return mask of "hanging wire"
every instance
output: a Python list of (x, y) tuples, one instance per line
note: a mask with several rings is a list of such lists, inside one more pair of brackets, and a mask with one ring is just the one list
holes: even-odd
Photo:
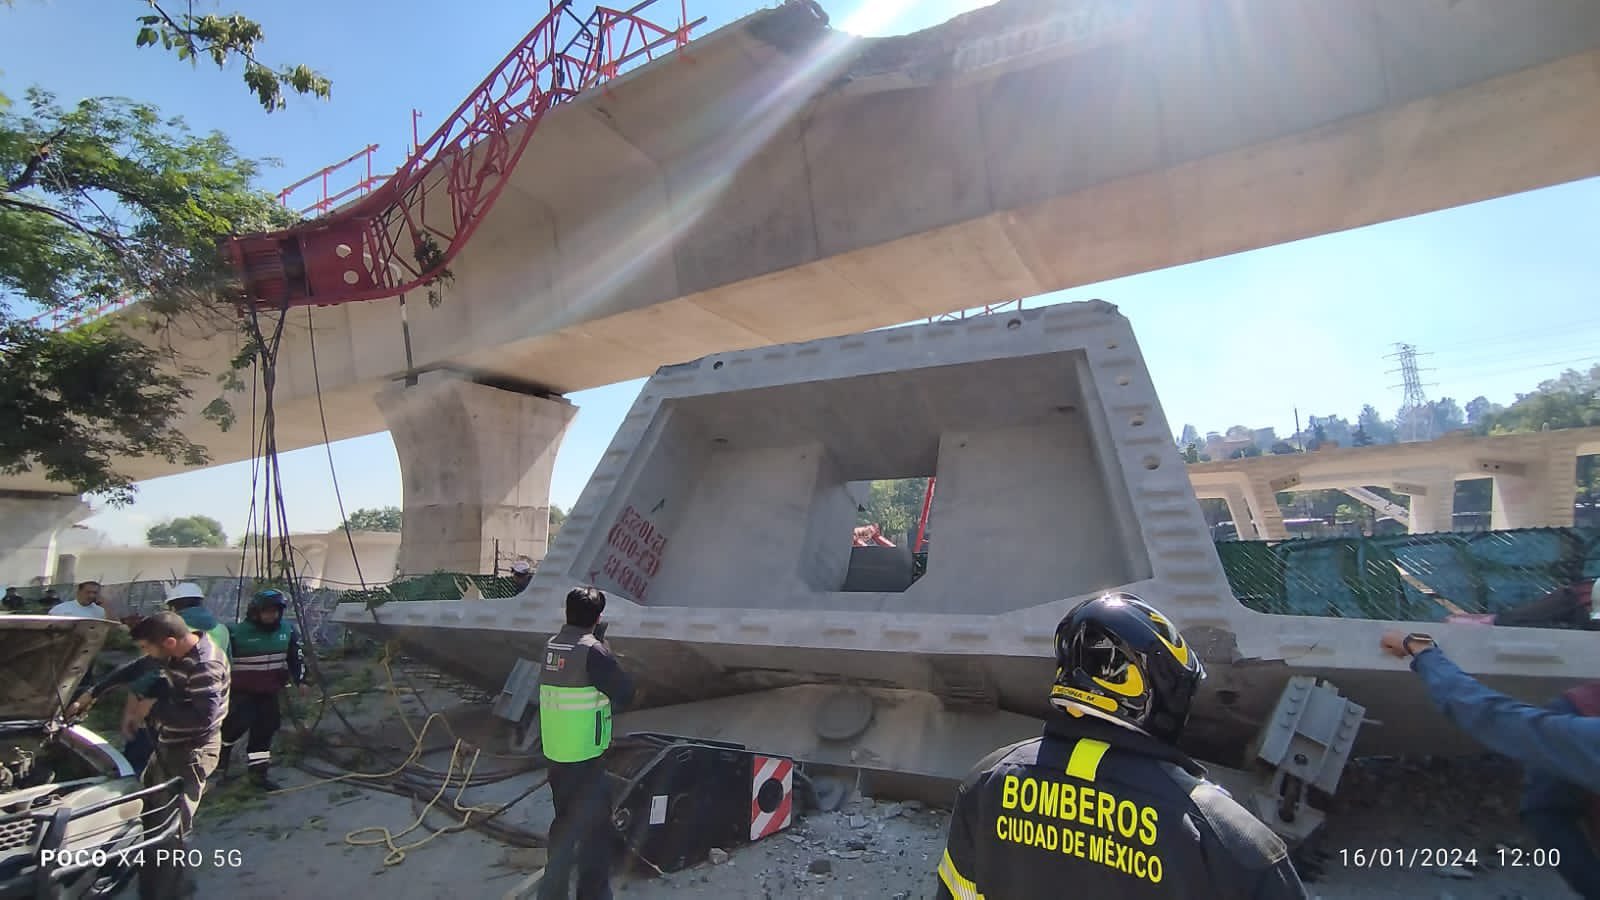
[(334, 462), (320, 383), (320, 375), (316, 347), (314, 319), (311, 307), (306, 307), (311, 365), (321, 427), (333, 488), (341, 519), (343, 528), (352, 557), (357, 577), (363, 591), (367, 589), (352, 531), (342, 498), (336, 467)]

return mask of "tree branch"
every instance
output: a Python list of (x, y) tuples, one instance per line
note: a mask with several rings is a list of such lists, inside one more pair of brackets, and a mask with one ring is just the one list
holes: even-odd
[(236, 54), (249, 63), (272, 72), (272, 68), (261, 63), (248, 51), (241, 47), (209, 42), (202, 48), (196, 44), (194, 28), (181, 25), (154, 0), (150, 0), (150, 5), (162, 18), (176, 35), (182, 39), (193, 57), (198, 58), (201, 52), (213, 52), (219, 48), (228, 53)]
[(5, 189), (7, 193), (14, 192), (30, 186), (34, 183), (39, 168), (47, 160), (53, 144), (64, 136), (68, 129), (64, 126), (43, 143), (39, 147), (31, 157), (22, 172), (14, 179), (7, 182)]
[(98, 241), (120, 256), (127, 251), (120, 237), (91, 228), (70, 215), (48, 206), (6, 196), (0, 196), (0, 208), (7, 207), (21, 211), (46, 215), (79, 232)]

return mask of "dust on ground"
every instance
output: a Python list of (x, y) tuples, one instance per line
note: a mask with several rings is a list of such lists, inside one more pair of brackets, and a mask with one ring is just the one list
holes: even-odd
[[(386, 900), (499, 900), (528, 876), (540, 853), (510, 846), (469, 829), (428, 837), (463, 820), (457, 806), (493, 808), (521, 794), (541, 776), (530, 772), (458, 793), (450, 788), (422, 815), (423, 802), (373, 790), (356, 779), (328, 783), (284, 766), (275, 775), (287, 791), (263, 796), (238, 778), (206, 795), (193, 844), (206, 860), (195, 872), (199, 898), (263, 899), (381, 895)], [(1444, 761), (1360, 760), (1348, 769), (1323, 835), (1304, 856), (1308, 893), (1326, 900), (1437, 898), (1441, 900), (1540, 900), (1573, 896), (1553, 871), (1500, 866), (1501, 851), (1534, 846), (1516, 823), (1517, 771), (1512, 764), (1491, 757)], [(616, 893), (637, 898), (932, 898), (949, 811), (855, 796), (838, 811), (799, 813), (788, 831), (715, 855), (716, 861), (662, 876), (632, 870), (615, 878)], [(449, 707), (454, 730), (496, 758), (480, 763), (483, 771), (508, 763), (508, 728), (488, 715), (486, 696), (461, 697), (461, 687), (443, 680), (391, 693), (369, 666), (347, 666), (329, 671), (347, 697), (340, 707), (357, 727), (374, 735), (403, 757), (413, 744), (394, 709), (405, 709), (415, 728), (426, 714)], [(548, 792), (538, 790), (499, 817), (509, 827), (544, 832), (551, 817)], [(1464, 865), (1444, 869), (1393, 858), (1420, 849), (1448, 852)], [(440, 729), (421, 757), (422, 764), (445, 770), (453, 743)], [(391, 857), (376, 829), (390, 829), (404, 856)], [(1388, 850), (1388, 858), (1368, 863), (1355, 850)], [(343, 730), (325, 716), (320, 731)]]

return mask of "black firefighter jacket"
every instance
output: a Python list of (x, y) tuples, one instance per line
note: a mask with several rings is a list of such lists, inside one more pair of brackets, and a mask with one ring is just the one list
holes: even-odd
[(1054, 711), (1041, 737), (1002, 748), (983, 760), (960, 788), (951, 821), (946, 851), (938, 867), (940, 897), (955, 900), (1027, 900), (1064, 897), (1171, 898), (1269, 900), (1306, 897), (1282, 840), (1205, 778), (1203, 769), (1180, 751), (1149, 736), (1089, 717), (1075, 719)]

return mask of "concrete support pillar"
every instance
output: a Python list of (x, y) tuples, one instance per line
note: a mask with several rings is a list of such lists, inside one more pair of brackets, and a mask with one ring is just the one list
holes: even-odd
[(77, 556), (73, 554), (58, 554), (54, 568), (55, 572), (52, 582), (56, 584), (76, 584), (78, 580), (77, 575)]
[(1289, 537), (1276, 496), (1276, 492), (1267, 479), (1252, 477), (1245, 488), (1244, 493), (1260, 540), (1285, 540)]
[(1451, 471), (1438, 471), (1412, 483), (1395, 483), (1395, 490), (1410, 496), (1409, 514), (1410, 518), (1409, 533), (1418, 534), (1453, 531), (1454, 524), (1455, 474)]
[(1577, 492), (1576, 485), (1577, 441), (1555, 432), (1550, 434), (1545, 451), (1537, 461), (1523, 464), (1502, 464), (1486, 461), (1480, 467), (1493, 473), (1493, 490), (1491, 528), (1505, 529), (1573, 526)]
[(402, 470), (404, 505), (398, 569), (402, 576), (442, 571), (485, 574), (493, 571), (497, 544), (502, 559), (523, 555), (536, 560), (545, 556), (549, 530), (549, 491), (555, 455), (577, 409), (570, 402), (481, 385), (448, 373), (427, 373), (412, 387), (396, 385), (377, 394), (377, 403), (390, 428)]
[(1237, 487), (1231, 487), (1224, 490), (1222, 498), (1226, 503), (1229, 515), (1233, 522), (1238, 539), (1249, 541), (1262, 540), (1261, 534), (1253, 518), (1245, 490)]
[(55, 567), (55, 537), (58, 530), (75, 524), (92, 514), (90, 508), (78, 496), (36, 492), (0, 491), (0, 581), (7, 585), (26, 585), (38, 579), (51, 582)]

